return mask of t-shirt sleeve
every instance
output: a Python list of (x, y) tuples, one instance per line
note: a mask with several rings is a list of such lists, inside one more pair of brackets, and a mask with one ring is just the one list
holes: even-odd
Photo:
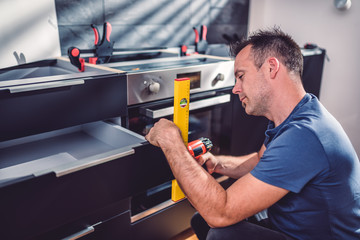
[(251, 172), (252, 175), (258, 179), (269, 184), (286, 189), (293, 192), (297, 193), (317, 175), (323, 173), (328, 167), (328, 163), (322, 146), (317, 137), (307, 128), (293, 126), (285, 131), (279, 136), (274, 139), (269, 143), (265, 152), (257, 165)]

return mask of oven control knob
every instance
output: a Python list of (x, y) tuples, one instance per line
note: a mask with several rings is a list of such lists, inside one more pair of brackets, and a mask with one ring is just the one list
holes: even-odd
[(212, 82), (212, 86), (214, 86), (220, 81), (224, 81), (225, 77), (224, 74), (220, 73), (219, 72), (215, 78), (214, 78)]
[(215, 79), (219, 81), (223, 81), (225, 77), (224, 78), (224, 74), (220, 73), (218, 73)]
[(149, 91), (154, 94), (157, 94), (160, 90), (160, 83), (156, 82), (152, 82), (148, 87)]

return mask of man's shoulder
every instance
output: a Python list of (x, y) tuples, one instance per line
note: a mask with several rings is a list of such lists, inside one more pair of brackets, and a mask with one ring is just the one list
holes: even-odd
[(306, 120), (302, 119), (301, 121), (292, 121), (290, 122), (280, 130), (276, 138), (274, 138), (273, 143), (282, 144), (288, 145), (288, 147), (294, 146), (305, 145), (309, 145), (315, 147), (313, 144), (320, 144), (320, 142), (316, 127), (314, 127), (310, 120)]

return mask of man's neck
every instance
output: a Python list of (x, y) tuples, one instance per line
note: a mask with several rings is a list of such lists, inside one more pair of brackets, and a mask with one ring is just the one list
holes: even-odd
[(303, 98), (304, 97), (306, 93), (302, 86), (300, 87), (296, 87), (286, 88), (281, 91), (280, 90), (277, 92), (278, 96), (274, 98), (274, 99), (268, 119), (274, 122), (275, 126), (275, 127), (279, 126), (282, 122), (286, 120), (287, 118), (298, 104)]

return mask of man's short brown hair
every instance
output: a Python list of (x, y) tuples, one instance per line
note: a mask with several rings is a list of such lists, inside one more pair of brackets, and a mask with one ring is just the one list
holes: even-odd
[(260, 68), (264, 62), (266, 58), (271, 57), (275, 57), (291, 71), (297, 73), (302, 77), (303, 67), (303, 57), (300, 48), (297, 43), (293, 40), (291, 36), (281, 31), (279, 27), (273, 27), (272, 29), (266, 30), (259, 30), (251, 34), (248, 38), (243, 40), (239, 42), (232, 43), (230, 46), (231, 54), (235, 56), (245, 47), (248, 45), (251, 45), (251, 53), (253, 56), (255, 65)]

